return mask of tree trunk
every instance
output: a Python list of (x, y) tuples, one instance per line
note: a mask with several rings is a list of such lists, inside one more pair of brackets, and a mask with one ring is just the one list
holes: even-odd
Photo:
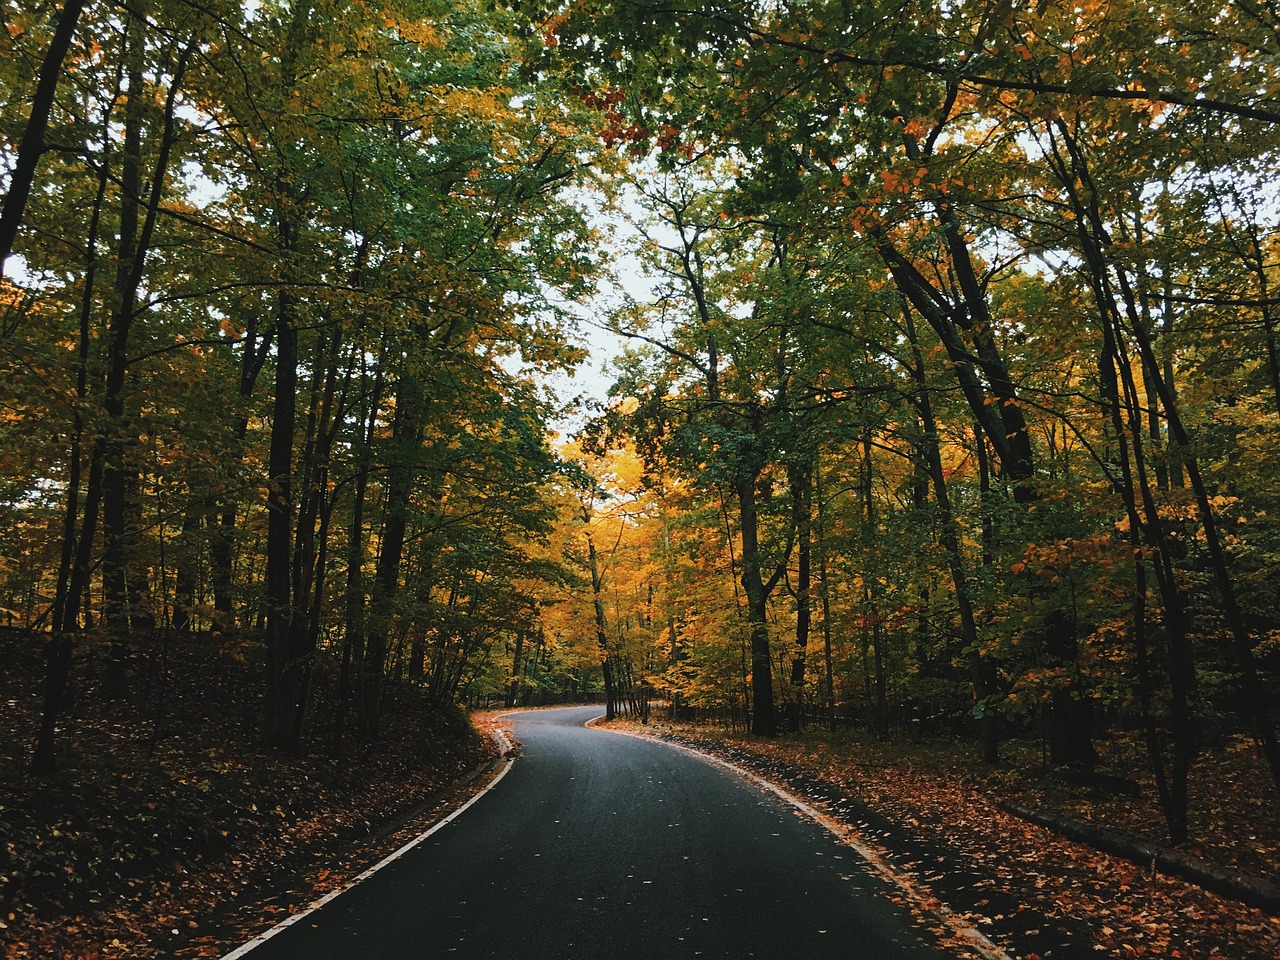
[[(234, 597), (237, 517), (237, 505), (235, 499), (223, 493), (212, 496), (209, 501), (210, 573), (214, 599), (214, 632), (234, 630), (237, 622)], [(250, 314), (243, 339), (237, 394), (242, 401), (251, 398), (273, 342), (274, 326), (265, 334), (260, 334), (257, 315)], [(238, 459), (242, 458), (249, 425), (248, 417), (242, 415), (237, 417), (232, 435), (234, 456)]]
[[(1146, 441), (1154, 462), (1157, 488), (1168, 491), (1170, 485), (1168, 455), (1165, 448), (1158, 396), (1154, 386), (1148, 378), (1143, 378), (1143, 385), (1145, 396), (1146, 424)], [(1134, 215), (1134, 238), (1136, 250), (1141, 258), (1140, 273), (1145, 277), (1148, 271), (1144, 247), (1145, 231), (1140, 208)], [(1149, 292), (1144, 281), (1138, 291), (1141, 322), (1149, 332), (1154, 329)]]
[[(367, 600), (363, 568), (366, 545), (364, 519), (373, 443), (381, 402), (383, 364), (380, 357), (375, 362), (375, 372), (372, 387), (367, 395), (362, 413), (359, 445), (355, 452), (356, 469), (346, 555), (345, 612), (346, 617), (337, 704), (335, 716), (334, 749), (339, 749), (345, 731), (348, 703), (353, 693), (353, 675), (362, 680), (366, 636)], [(356, 692), (357, 703), (363, 702), (363, 682)]]
[(103, 404), (108, 426), (100, 450), (104, 466), (102, 477), (102, 519), (104, 538), (102, 569), (105, 620), (111, 641), (101, 692), (107, 700), (123, 698), (128, 688), (127, 645), (130, 626), (129, 541), (127, 495), (129, 480), (125, 436), (137, 433), (126, 425), (124, 388), (127, 375), (129, 339), (136, 311), (137, 272), (140, 281), (147, 247), (140, 239), (140, 211), (143, 203), (142, 160), (143, 117), (146, 104), (144, 93), (144, 37), (141, 21), (131, 16), (127, 26), (125, 55), (128, 65), (128, 89), (125, 106), (119, 237), (116, 254), (115, 301), (107, 334), (107, 373)]
[[(1119, 434), (1121, 446), (1131, 446), (1133, 456), (1121, 458), (1126, 492), (1137, 488), (1146, 519), (1138, 528), (1155, 559), (1157, 579), (1162, 593), (1170, 685), (1170, 717), (1172, 759), (1164, 810), (1171, 840), (1176, 844), (1189, 840), (1189, 775), (1195, 752), (1195, 725), (1192, 715), (1196, 673), (1188, 635), (1189, 628), (1183, 599), (1171, 561), (1171, 547), (1151, 487), (1141, 443), (1139, 401), (1130, 359), (1123, 345), (1118, 317), (1114, 317), (1115, 335), (1110, 338), (1110, 351), (1123, 388), (1123, 403), (1127, 414), (1128, 434)], [(1112, 374), (1113, 409), (1120, 410), (1121, 400)], [(1145, 646), (1145, 624), (1135, 640)], [(1150, 757), (1152, 765), (1163, 763), (1158, 752)], [(1118, 415), (1113, 419), (1117, 429), (1124, 429)], [(1138, 652), (1141, 659), (1146, 657), (1144, 649)], [(1130, 522), (1136, 517), (1136, 503)], [(1135, 554), (1135, 563), (1139, 562), (1141, 554)], [(1145, 565), (1142, 580), (1145, 585)]]
[[(1187, 839), (1188, 776), (1194, 753), (1194, 725), (1190, 711), (1195, 685), (1195, 669), (1190, 648), (1185, 607), (1172, 564), (1170, 546), (1149, 479), (1142, 443), (1141, 404), (1130, 358), (1125, 347), (1125, 335), (1105, 256), (1108, 239), (1092, 192), (1087, 198), (1080, 191), (1093, 189), (1085, 157), (1072, 133), (1059, 123), (1053, 155), (1055, 172), (1075, 207), (1077, 231), (1103, 333), (1103, 349), (1099, 364), (1099, 380), (1116, 442), (1121, 473), (1120, 488), (1131, 526), (1151, 552), (1162, 599), (1170, 678), (1170, 720), (1173, 754), (1167, 787), (1160, 795), (1171, 837), (1176, 843)], [(1147, 335), (1147, 326), (1123, 268), (1115, 271), (1130, 324), (1140, 344)], [(1145, 382), (1154, 386), (1172, 426), (1177, 410), (1161, 392), (1158, 374), (1153, 378), (1149, 371)], [(1136, 627), (1140, 673), (1146, 670), (1145, 624)], [(1163, 777), (1163, 757), (1157, 743), (1149, 736), (1150, 761)], [(1136, 571), (1135, 580), (1145, 584), (1145, 569)], [(1066, 147), (1066, 157), (1057, 146), (1059, 142)], [(1145, 562), (1136, 555), (1135, 565)]]
[(310, 690), (319, 640), (324, 581), (327, 568), (329, 524), (333, 508), (329, 487), (329, 464), (333, 446), (345, 416), (345, 376), (338, 370), (342, 341), (339, 324), (333, 324), (317, 346), (315, 360), (310, 366), (313, 372), (311, 397), (299, 470), (307, 479), (299, 500), (293, 555), (293, 619), (289, 644), (291, 659), (302, 664), (299, 684), (301, 691), (293, 717), (288, 746), (293, 751), (301, 750), (310, 702)]
[(183, 517), (178, 544), (174, 593), (174, 601), (172, 605), (171, 622), (172, 629), (179, 634), (189, 634), (193, 628), (193, 611), (196, 604), (196, 595), (198, 580), (198, 546), (196, 542), (201, 526), (201, 516), (189, 505)]
[[(79, 331), (76, 356), (76, 395), (69, 447), (67, 498), (64, 506), (61, 550), (51, 617), (52, 628), (46, 643), (46, 676), (44, 700), (31, 764), (33, 773), (46, 776), (56, 769), (55, 733), (70, 677), (74, 647), (71, 633), (79, 628), (81, 604), (86, 593), (98, 515), (98, 496), (86, 497), (83, 520), (80, 513), (81, 478), (83, 469), (84, 413), (89, 393), (89, 363), (92, 338), (91, 325), (96, 287), (98, 238), (110, 171), (109, 153), (104, 152), (100, 162), (99, 178), (86, 241), (86, 267), (79, 313)], [(115, 92), (103, 116), (104, 131), (111, 127), (111, 114), (122, 89), (123, 71), (117, 71)], [(88, 489), (99, 491), (100, 461), (90, 464)], [(113, 138), (104, 135), (104, 143), (110, 144)]]
[(812, 592), (812, 461), (791, 467), (788, 471), (792, 497), (798, 548), (795, 595), (796, 605), (796, 624), (794, 650), (791, 666), (791, 683), (793, 695), (790, 728), (798, 731), (803, 724), (804, 691), (806, 679), (807, 653), (811, 629)]
[(276, 339), (277, 349), (268, 467), (269, 481), (266, 556), (267, 676), (266, 715), (266, 738), (268, 743), (284, 749), (290, 742), (294, 716), (302, 690), (300, 686), (302, 665), (294, 662), (290, 655), (290, 644), (295, 616), (292, 585), (293, 449), (295, 432), (298, 349), (294, 297), (286, 288), (278, 294)]
[[(950, 273), (959, 289), (951, 295), (937, 288), (915, 265), (892, 244), (883, 230), (873, 231), (874, 242), (899, 291), (936, 332), (953, 365), (961, 391), (999, 458), (1003, 474), (1013, 483), (1015, 499), (1022, 503), (1036, 500), (1034, 455), (1017, 390), (994, 337), (994, 325), (983, 284), (976, 272), (969, 243), (949, 201), (939, 194), (932, 198), (949, 256)], [(920, 147), (910, 134), (902, 138), (908, 155), (919, 163), (922, 159)]]
[[(308, 665), (295, 654), (294, 646), (297, 624), (304, 614), (294, 606), (293, 526), (296, 513), (294, 447), (296, 429), (299, 369), (299, 302), (294, 289), (300, 240), (297, 192), (286, 156), (276, 181), (276, 236), (281, 264), (282, 282), (276, 297), (276, 361), (268, 467), (268, 515), (266, 557), (266, 621), (267, 675), (265, 713), (266, 742), (284, 750), (293, 746), (297, 715), (306, 710)], [(281, 93), (287, 97), (293, 92), (297, 57), (303, 47), (311, 12), (310, 3), (303, 1), (293, 8), (281, 70)]]
[(517, 629), (515, 633), (514, 647), (512, 663), (512, 678), (505, 701), (505, 706), (510, 709), (516, 705), (521, 683), (521, 676), (522, 658), (525, 630)]
[(750, 636), (750, 659), (752, 703), (751, 732), (758, 736), (773, 736), (778, 732), (774, 698), (770, 641), (767, 620), (767, 606), (768, 590), (763, 580), (759, 552), (757, 499), (756, 487), (759, 469), (740, 463), (737, 468), (737, 488), (742, 542), (741, 565), (741, 582), (747, 601)]
[[(606, 720), (610, 721), (615, 718), (617, 710), (617, 682), (613, 667), (614, 659), (609, 648), (606, 617), (603, 599), (603, 574), (600, 567), (597, 549), (589, 529), (586, 536), (593, 602), (594, 621), (598, 649), (600, 654), (606, 698)], [(589, 508), (584, 506), (582, 514), (584, 523), (589, 524), (591, 518)]]
[(873, 585), (878, 585), (878, 559), (876, 553), (878, 548), (877, 525), (873, 485), (874, 477), (871, 458), (872, 432), (868, 429), (863, 432), (862, 445), (861, 480), (864, 512), (863, 541), (864, 560), (863, 575), (865, 619), (869, 621), (873, 671), (872, 675), (875, 711), (875, 730), (880, 739), (887, 739), (889, 732), (886, 671), (884, 652), (884, 633), (878, 592)]
[(826, 505), (822, 487), (822, 474), (820, 468), (816, 471), (815, 494), (817, 503), (816, 514), (820, 593), (822, 612), (822, 624), (825, 694), (829, 728), (834, 731), (837, 726), (834, 684), (834, 665), (830, 602), (830, 592), (828, 568), (828, 546), (826, 537), (825, 516)]
[(44, 152), (44, 140), (55, 98), (57, 84), (62, 72), (62, 65), (70, 46), (84, 6), (84, 0), (66, 0), (57, 17), (57, 24), (39, 72), (31, 110), (19, 144), (3, 205), (0, 209), (0, 275), (11, 253), (35, 177), (38, 163)]
[(422, 444), (424, 417), (422, 387), (412, 372), (406, 369), (402, 373), (397, 390), (390, 462), (387, 469), (387, 490), (383, 529), (370, 606), (372, 616), (366, 622), (369, 626), (366, 640), (359, 722), (360, 735), (367, 743), (376, 739), (382, 707), (383, 691), (393, 624), (392, 605), (398, 592), (419, 452)]
[[(939, 513), (939, 538), (945, 550), (960, 622), (965, 657), (969, 665), (970, 679), (984, 762), (995, 765), (999, 760), (999, 733), (997, 713), (991, 699), (995, 691), (992, 681), (993, 667), (983, 655), (968, 584), (967, 570), (962, 551), (960, 534), (953, 513), (939, 446), (938, 430), (930, 399), (923, 358), (908, 305), (904, 304), (904, 318), (908, 337), (913, 353), (913, 374), (918, 392), (914, 401), (921, 424), (923, 455)], [(985, 458), (980, 456), (981, 482), (986, 485)], [(979, 435), (975, 438), (980, 445), (984, 439)]]

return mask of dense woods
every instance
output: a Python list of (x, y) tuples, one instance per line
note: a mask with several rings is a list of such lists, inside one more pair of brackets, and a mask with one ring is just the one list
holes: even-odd
[[(126, 703), (179, 642), (253, 669), (263, 743), (282, 753), (347, 755), (384, 737), (391, 691), (414, 688), (429, 705), (536, 703), (604, 694), (610, 708), (723, 716), (762, 737), (810, 723), (973, 737), (993, 763), (1011, 738), (1043, 742), (1048, 766), (1089, 778), (1099, 738), (1119, 729), (1143, 739), (1172, 842), (1189, 840), (1188, 785), (1205, 750), (1256, 749), (1280, 792), (1276, 707), (1280, 668), (1280, 315), (1275, 167), (1280, 141), (1279, 21), (1269, 6), (1237, 1), (1167, 3), (915, 3), (490, 5), (409, 0), (0, 5), (0, 135), (6, 190), (0, 225), (0, 601), (2, 670), (40, 658), (41, 688), (13, 692), (38, 705), (23, 764), (50, 777), (78, 737), (73, 696)], [(568, 411), (548, 384), (585, 360), (582, 331), (594, 323), (628, 340), (606, 400)], [(610, 239), (629, 238), (648, 282), (608, 296)]]
[[(554, 519), (542, 489), (558, 468), (546, 438), (552, 399), (537, 377), (578, 360), (560, 303), (583, 296), (593, 262), (589, 225), (565, 191), (582, 186), (600, 150), (582, 109), (520, 71), (529, 28), (507, 13), (410, 3), (158, 5), (8, 5), (4, 63), (5, 139), (15, 205), (29, 146), (40, 156), (6, 270), (4, 297), (4, 613), (16, 648), (43, 644), (48, 672), (33, 767), (46, 774), (58, 764), (58, 725), (79, 675), (101, 678), (100, 696), (124, 698), (153, 635), (186, 636), (261, 661), (264, 740), (284, 750), (307, 750), (321, 732), (309, 712), (317, 671), (335, 679), (342, 691), (322, 733), (330, 743), (376, 738), (387, 679), (424, 683), (435, 703), (450, 704), (493, 645), (530, 628), (537, 565), (528, 550)], [(63, 61), (56, 88), (36, 79), (41, 58)], [(69, 50), (57, 45), (79, 16)]]
[(1276, 208), (1269, 178), (1276, 142), (1275, 19), (1248, 4), (940, 4), (811, 4), (747, 15), (714, 3), (691, 10), (609, 3), (556, 20), (559, 57), (572, 59), (639, 169), (635, 190), (655, 292), (614, 312), (610, 324), (639, 346), (620, 362), (611, 405), (592, 436), (644, 465), (646, 497), (629, 534), (657, 567), (645, 589), (622, 617), (647, 626), (628, 656), (647, 663), (661, 694), (679, 704), (742, 711), (756, 735), (808, 718), (861, 722), (878, 731), (948, 729), (979, 737), (987, 761), (1000, 758), (1002, 738), (1040, 739), (1048, 766), (1087, 781), (1095, 772), (1098, 739), (1120, 729), (1143, 737), (1170, 838), (1188, 840), (1188, 785), (1198, 754), (1235, 745), (1258, 751), (1280, 788), (1275, 721), (1277, 650), (1274, 457), (1280, 400), (1273, 294)]

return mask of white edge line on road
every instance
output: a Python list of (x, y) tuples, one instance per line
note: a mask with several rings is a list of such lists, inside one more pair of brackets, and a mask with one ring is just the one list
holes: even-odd
[(499, 731), (497, 738), (501, 757), (505, 759), (498, 773), (482, 788), (462, 805), (429, 828), (363, 872), (312, 903), (304, 909), (280, 922), (224, 956), (220, 960), (238, 960), (287, 928), (311, 915), (348, 890), (371, 877), (382, 869), (400, 858), (445, 826), (451, 823), (497, 785), (514, 764), (516, 757), (507, 755), (513, 745), (503, 732)]
[(899, 871), (889, 864), (874, 850), (859, 840), (858, 830), (824, 813), (780, 786), (737, 764), (689, 746), (640, 732), (599, 726), (594, 722), (598, 717), (586, 724), (603, 731), (657, 742), (723, 768), (775, 795), (833, 834), (840, 843), (851, 848), (863, 858), (877, 875), (899, 889), (916, 903), (919, 908), (937, 917), (958, 936), (987, 960), (1014, 960), (1011, 956), (963, 918), (936, 898), (926, 896)]

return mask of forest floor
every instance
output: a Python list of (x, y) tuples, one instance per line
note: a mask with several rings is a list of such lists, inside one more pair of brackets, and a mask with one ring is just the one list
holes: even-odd
[(41, 664), (30, 650), (0, 646), (0, 959), (89, 960), (217, 957), (373, 864), (460, 803), (468, 784), (498, 753), (486, 730), (477, 735), (461, 711), (435, 712), (403, 693), (392, 698), (373, 748), (331, 747), (335, 716), (333, 684), (319, 680), (308, 753), (294, 758), (265, 750), (259, 744), (260, 673), (233, 650), (205, 639), (182, 643), (140, 662), (128, 699), (103, 703), (91, 667), (82, 670), (70, 715), (61, 733), (58, 773), (35, 779), (28, 770), (41, 699)]
[[(898, 875), (904, 886), (904, 902), (924, 913), (934, 913), (940, 904), (1014, 957), (1029, 960), (1082, 960), (1087, 957), (1273, 960), (1280, 956), (1280, 917), (1216, 894), (1145, 864), (1139, 865), (1065, 838), (1004, 811), (1001, 802), (1015, 802), (1074, 821), (1163, 841), (1167, 834), (1139, 743), (1121, 736), (1099, 744), (1104, 769), (1138, 781), (1139, 796), (1068, 786), (1043, 777), (1043, 761), (1035, 744), (1005, 744), (1001, 766), (984, 768), (971, 741), (880, 740), (864, 732), (811, 731), (764, 740), (713, 728), (655, 720), (645, 727), (629, 719), (614, 722), (628, 731), (673, 741), (729, 761), (783, 788), (825, 813)], [(1280, 882), (1280, 812), (1266, 772), (1250, 741), (1240, 738), (1198, 758), (1191, 777), (1191, 834), (1197, 839), (1184, 852), (1270, 885)]]
[[(59, 774), (38, 780), (26, 771), (40, 700), (40, 662), (30, 651), (0, 648), (0, 959), (215, 958), (354, 876), (455, 807), (485, 781), (480, 774), (496, 756), (494, 714), (472, 714), (473, 731), (458, 713), (440, 715), (407, 698), (393, 703), (376, 748), (361, 752), (329, 748), (335, 716), (332, 683), (318, 682), (314, 740), (306, 757), (286, 758), (259, 748), (257, 671), (233, 650), (206, 643), (178, 644), (138, 669), (131, 699), (105, 704), (91, 679), (82, 679), (63, 736)], [(1002, 812), (999, 801), (1014, 800), (1081, 820), (1161, 838), (1163, 830), (1145, 781), (1140, 799), (1045, 785), (1034, 748), (1009, 748), (1006, 765), (984, 772), (966, 741), (882, 741), (857, 733), (807, 733), (760, 741), (702, 727), (621, 724), (732, 759), (852, 824), (863, 843), (910, 881), (903, 898), (925, 909), (941, 901), (1019, 960), (1150, 957), (1273, 960), (1280, 955), (1280, 919), (1157, 872), (1073, 843)], [(1193, 793), (1195, 853), (1263, 880), (1280, 882), (1280, 823), (1257, 758), (1246, 741), (1235, 741), (1197, 761)], [(1135, 777), (1143, 767), (1135, 745), (1117, 739), (1102, 745), (1110, 768)]]

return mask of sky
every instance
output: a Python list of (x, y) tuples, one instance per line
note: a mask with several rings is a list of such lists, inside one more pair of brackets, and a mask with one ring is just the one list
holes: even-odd
[[(599, 281), (595, 295), (584, 303), (563, 305), (578, 321), (576, 342), (590, 353), (573, 374), (558, 374), (550, 384), (563, 404), (577, 398), (604, 403), (614, 378), (612, 364), (632, 342), (608, 330), (606, 321), (610, 313), (630, 300), (641, 303), (652, 298), (656, 281), (645, 273), (637, 253), (644, 239), (627, 218), (598, 209), (593, 214), (612, 260), (612, 270)], [(571, 434), (591, 415), (589, 411), (568, 414), (554, 425), (563, 434)]]

